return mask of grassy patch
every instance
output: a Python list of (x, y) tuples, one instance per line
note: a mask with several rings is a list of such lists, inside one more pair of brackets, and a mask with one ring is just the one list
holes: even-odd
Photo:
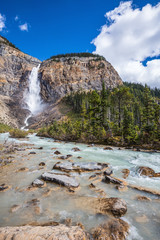
[(1, 123), (0, 124), (0, 133), (2, 133), (9, 132), (12, 128), (9, 126), (5, 124)]

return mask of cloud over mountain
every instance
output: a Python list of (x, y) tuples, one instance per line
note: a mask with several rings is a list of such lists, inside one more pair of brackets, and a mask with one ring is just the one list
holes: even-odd
[(142, 9), (134, 8), (131, 0), (126, 2), (121, 2), (119, 6), (112, 11), (107, 12), (105, 16), (107, 19), (106, 24), (102, 26), (99, 34), (92, 42), (96, 48), (95, 53), (102, 55), (109, 61), (110, 61), (115, 68), (118, 72), (124, 81), (139, 82), (143, 84), (146, 83), (152, 87), (160, 87), (160, 58), (159, 60), (160, 52), (160, 29), (159, 25), (160, 21), (160, 3), (155, 6), (149, 4), (145, 5)]

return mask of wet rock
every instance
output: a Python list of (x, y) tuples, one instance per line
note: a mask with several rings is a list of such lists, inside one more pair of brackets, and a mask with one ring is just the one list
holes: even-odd
[(64, 174), (60, 174), (48, 173), (46, 172), (42, 174), (42, 179), (56, 183), (57, 183), (64, 186), (69, 187), (77, 188), (79, 185), (79, 184), (74, 178), (67, 176)]
[(82, 162), (76, 163), (67, 162), (63, 163), (60, 162), (56, 163), (53, 167), (53, 169), (58, 169), (64, 171), (91, 171), (102, 170), (107, 167), (108, 167), (108, 164), (99, 163), (93, 162), (86, 163)]
[(159, 173), (156, 173), (152, 176), (155, 177), (160, 177), (160, 171)]
[(54, 152), (54, 154), (59, 155), (61, 154), (58, 150)]
[(119, 180), (119, 179), (109, 176), (105, 175), (105, 179), (102, 180), (108, 183), (119, 184), (121, 184), (119, 185), (123, 184), (123, 181)]
[(124, 216), (127, 211), (127, 207), (126, 203), (123, 199), (117, 198), (100, 198), (97, 200), (97, 204), (96, 209), (97, 213), (100, 213), (105, 214), (110, 213), (114, 216), (119, 217)]
[(137, 195), (137, 200), (142, 201), (150, 201), (152, 200), (148, 197), (139, 195), (138, 197)]
[(86, 235), (84, 231), (80, 227), (76, 226), (68, 227), (64, 225), (60, 224), (62, 225), (54, 226), (32, 226), (12, 227), (6, 227), (0, 228), (0, 239), (5, 239), (10, 240), (14, 239), (15, 240), (31, 240), (35, 239), (52, 240), (71, 240), (69, 239), (76, 240), (87, 240), (89, 239)]
[(106, 175), (109, 176), (113, 173), (113, 170), (110, 168), (107, 168), (103, 173), (106, 177)]
[(1, 185), (0, 186), (0, 192), (3, 191), (5, 191), (9, 189), (9, 186), (8, 186), (4, 184), (3, 184)]
[(72, 147), (72, 151), (76, 152), (81, 150), (77, 147), (73, 148)]
[(93, 239), (98, 240), (117, 240), (125, 240), (127, 235), (128, 235), (129, 231), (129, 224), (123, 220), (121, 219), (114, 219), (107, 222), (108, 223), (103, 224), (96, 228), (92, 230), (92, 235)]
[(40, 150), (41, 150), (44, 148), (42, 147), (37, 148)]
[(70, 218), (65, 219), (65, 222), (64, 222), (66, 226), (70, 227), (72, 223), (72, 219)]
[(36, 179), (32, 182), (32, 186), (36, 187), (40, 187), (44, 186), (44, 182), (38, 179)]
[(33, 151), (28, 154), (35, 154), (37, 153)]
[(60, 156), (59, 159), (65, 160), (69, 158), (70, 157), (64, 156)]
[(130, 174), (130, 170), (128, 169), (124, 169), (122, 170), (123, 176), (123, 178), (126, 179), (129, 175)]
[(96, 188), (96, 186), (92, 183), (88, 186), (91, 188)]
[(110, 147), (107, 147), (103, 148), (103, 150), (112, 150), (114, 149)]
[(141, 166), (139, 168), (138, 166), (137, 172), (142, 176), (143, 176), (154, 177), (152, 176), (156, 173), (155, 172), (152, 168)]
[(77, 159), (81, 159), (83, 157), (79, 156), (78, 155)]
[(158, 196), (160, 196), (160, 191), (147, 188), (148, 187), (142, 187), (130, 184), (129, 183), (128, 187), (135, 189), (139, 191), (145, 192)]
[(40, 166), (45, 166), (45, 163), (44, 162), (40, 162), (39, 165)]
[(74, 155), (68, 154), (67, 153), (67, 158), (69, 158), (73, 156)]

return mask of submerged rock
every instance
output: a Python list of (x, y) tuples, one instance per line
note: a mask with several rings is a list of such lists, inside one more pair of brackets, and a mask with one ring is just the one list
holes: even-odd
[(28, 154), (36, 154), (36, 152), (31, 152)]
[(11, 227), (6, 227), (0, 228), (0, 239), (5, 239), (10, 240), (14, 239), (15, 240), (34, 240), (38, 239), (49, 240), (75, 240), (87, 240), (89, 239), (86, 235), (84, 231), (80, 227), (76, 226), (68, 227), (64, 225), (60, 224), (62, 225), (54, 226), (31, 226)]
[(142, 201), (151, 201), (151, 198), (144, 196), (139, 195), (138, 197), (137, 195), (137, 200)]
[(40, 166), (45, 166), (45, 163), (44, 162), (40, 162), (39, 165)]
[(108, 167), (103, 173), (105, 175), (110, 176), (113, 172), (113, 170), (112, 169)]
[(114, 149), (110, 147), (107, 147), (103, 148), (103, 150), (112, 150)]
[(56, 183), (57, 183), (64, 186), (69, 187), (77, 188), (79, 185), (79, 184), (75, 179), (64, 174), (58, 174), (45, 172), (45, 173), (42, 174), (42, 179)]
[(128, 235), (129, 231), (129, 224), (123, 220), (121, 219), (114, 219), (107, 222), (108, 223), (103, 224), (96, 228), (92, 230), (92, 233), (93, 239), (98, 240), (115, 240), (113, 239), (120, 240), (125, 240), (127, 235)]

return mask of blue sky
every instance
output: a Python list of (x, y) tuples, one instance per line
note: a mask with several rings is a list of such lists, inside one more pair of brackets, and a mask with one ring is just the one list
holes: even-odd
[[(111, 1), (101, 0), (27, 0), (6, 0), (1, 2), (0, 7), (1, 21), (2, 19), (6, 27), (0, 27), (0, 34), (7, 38), (23, 51), (43, 61), (53, 55), (57, 54), (73, 52), (91, 52), (95, 51), (106, 57), (112, 64), (112, 57), (106, 55), (105, 50), (107, 49), (100, 49), (99, 46), (103, 45), (101, 41), (94, 42), (93, 39), (100, 38), (102, 34), (101, 35), (102, 26), (107, 25), (108, 18), (104, 16), (108, 12), (112, 11), (120, 5), (120, 1), (116, 0)], [(132, 9), (140, 9), (149, 3), (154, 6), (160, 1), (134, 0), (132, 2)], [(147, 63), (145, 60), (154, 57), (149, 54), (140, 60), (146, 67)], [(115, 65), (113, 60), (113, 64), (117, 70), (119, 68)], [(128, 1), (123, 1), (124, 3), (128, 3)]]

